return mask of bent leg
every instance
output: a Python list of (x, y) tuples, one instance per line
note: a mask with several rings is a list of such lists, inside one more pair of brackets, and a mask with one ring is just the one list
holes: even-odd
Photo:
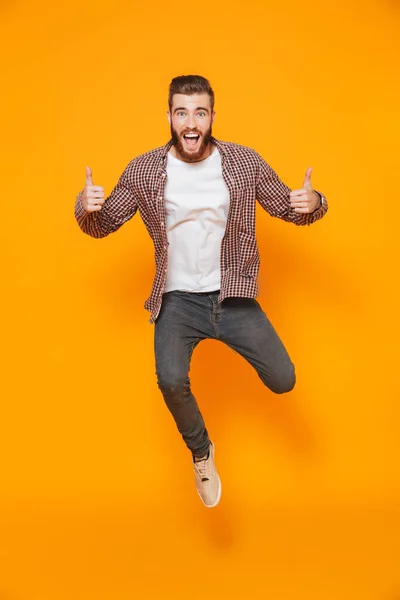
[(293, 389), (296, 379), (294, 366), (283, 344), (269, 320), (256, 300), (248, 298), (235, 298), (225, 299), (222, 304), (221, 319), (219, 324), (220, 340), (242, 355), (255, 369), (263, 382), (272, 392), (279, 394), (286, 393)]

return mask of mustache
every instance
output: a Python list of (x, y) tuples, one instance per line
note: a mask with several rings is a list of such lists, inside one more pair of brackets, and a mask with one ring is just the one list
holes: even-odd
[(191, 129), (193, 130), (188, 130), (181, 132), (181, 135), (183, 135), (187, 134), (192, 133), (196, 134), (201, 135), (201, 132), (196, 129)]

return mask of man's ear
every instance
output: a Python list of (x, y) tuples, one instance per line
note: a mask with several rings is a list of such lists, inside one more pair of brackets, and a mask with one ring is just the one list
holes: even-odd
[(214, 123), (216, 117), (216, 113), (214, 110), (212, 113), (211, 120), (211, 124), (215, 124)]
[(170, 125), (171, 125), (171, 114), (169, 110), (167, 112), (167, 118)]

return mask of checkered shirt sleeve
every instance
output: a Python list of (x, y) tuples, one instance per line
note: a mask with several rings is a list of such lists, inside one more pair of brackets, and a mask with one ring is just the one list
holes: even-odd
[(327, 210), (327, 204), (325, 196), (319, 192), (317, 192), (320, 197), (320, 205), (313, 213), (296, 213), (294, 209), (290, 206), (290, 194), (291, 190), (288, 186), (284, 184), (274, 170), (263, 160), (261, 156), (257, 155), (259, 163), (259, 175), (256, 188), (256, 193), (257, 199), (260, 204), (271, 216), (276, 217), (299, 226), (306, 225), (310, 225), (323, 217)]
[(79, 194), (76, 200), (75, 209), (75, 216), (78, 223), (83, 232), (95, 238), (99, 238), (104, 237), (118, 230), (123, 224), (134, 216), (138, 208), (138, 201), (134, 189), (130, 184), (129, 177), (130, 167), (128, 165), (110, 195), (106, 200), (101, 210), (89, 213), (84, 210), (81, 200), (83, 189)]

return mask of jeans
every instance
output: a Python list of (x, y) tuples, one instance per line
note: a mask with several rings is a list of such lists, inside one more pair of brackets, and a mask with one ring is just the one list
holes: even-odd
[(203, 418), (190, 387), (189, 372), (192, 353), (202, 339), (216, 339), (223, 342), (243, 356), (255, 369), (262, 382), (275, 393), (280, 394), (291, 391), (295, 384), (295, 369), (284, 346), (267, 317), (255, 299), (236, 297), (225, 299), (220, 305), (217, 301), (219, 292), (196, 293), (173, 291), (164, 294), (160, 314), (155, 323), (155, 351), (157, 382), (166, 403), (187, 446), (195, 457), (203, 457), (208, 453), (209, 439)]

